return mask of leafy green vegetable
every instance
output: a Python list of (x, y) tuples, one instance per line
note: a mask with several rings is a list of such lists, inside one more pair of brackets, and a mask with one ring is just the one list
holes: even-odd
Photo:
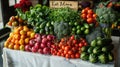
[(70, 28), (68, 24), (69, 23), (64, 22), (60, 21), (62, 22), (55, 22), (54, 25), (54, 29), (55, 35), (56, 35), (58, 39), (60, 39), (64, 37), (69, 35), (70, 33)]

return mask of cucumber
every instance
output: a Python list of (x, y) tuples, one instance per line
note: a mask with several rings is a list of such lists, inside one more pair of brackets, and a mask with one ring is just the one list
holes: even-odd
[(42, 22), (40, 25), (41, 30), (42, 29), (46, 26), (46, 22)]

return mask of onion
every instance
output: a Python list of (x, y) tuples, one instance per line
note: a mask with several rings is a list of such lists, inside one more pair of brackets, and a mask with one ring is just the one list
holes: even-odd
[(91, 3), (87, 1), (83, 1), (80, 3), (83, 8), (88, 7), (92, 6), (91, 5)]
[(30, 45), (25, 45), (25, 51), (31, 52), (31, 48)]
[(42, 43), (46, 44), (48, 40), (47, 38), (43, 38), (42, 41)]
[(38, 52), (36, 51), (39, 50), (34, 47), (32, 47), (32, 52)]
[(48, 36), (46, 35), (42, 35), (42, 39), (46, 38)]
[(48, 45), (41, 43), (40, 47), (43, 48), (44, 48)]
[(29, 41), (29, 45), (32, 46), (34, 46), (35, 42), (35, 40), (33, 39)]
[(43, 54), (43, 50), (42, 49), (38, 49), (38, 52), (41, 54)]
[(43, 49), (43, 53), (46, 54), (50, 54), (50, 49), (46, 47)]

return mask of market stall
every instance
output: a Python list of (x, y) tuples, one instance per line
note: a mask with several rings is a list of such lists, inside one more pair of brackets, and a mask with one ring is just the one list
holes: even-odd
[[(15, 16), (11, 16), (7, 24), (11, 29), (12, 30), (9, 36), (4, 44), (3, 54), (3, 58), (4, 62), (3, 63), (4, 67), (38, 67), (36, 66), (49, 67), (78, 67), (82, 66), (83, 67), (114, 67), (118, 67), (119, 61), (118, 62), (119, 52), (119, 44), (119, 40), (117, 45), (116, 42), (115, 44), (116, 40), (114, 37), (110, 37), (112, 36), (112, 29), (114, 29), (114, 27), (118, 30), (120, 30), (119, 25), (118, 25), (120, 21), (120, 16), (119, 11), (117, 6), (116, 8), (116, 4), (119, 4), (119, 2), (107, 1), (94, 1), (79, 1), (81, 2), (75, 1), (50, 1), (50, 7), (44, 5), (38, 4), (32, 7), (32, 3), (28, 0), (21, 0), (20, 3), (19, 3), (14, 6), (16, 9), (17, 15)], [(115, 25), (117, 25), (118, 26), (116, 28)]]

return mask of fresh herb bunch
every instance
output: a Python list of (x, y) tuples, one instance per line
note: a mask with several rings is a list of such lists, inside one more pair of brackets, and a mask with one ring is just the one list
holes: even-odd
[(76, 22), (80, 20), (79, 13), (76, 11), (70, 8), (59, 8), (57, 9), (52, 9), (50, 15), (50, 17), (51, 21), (58, 22), (62, 21), (69, 22)]

